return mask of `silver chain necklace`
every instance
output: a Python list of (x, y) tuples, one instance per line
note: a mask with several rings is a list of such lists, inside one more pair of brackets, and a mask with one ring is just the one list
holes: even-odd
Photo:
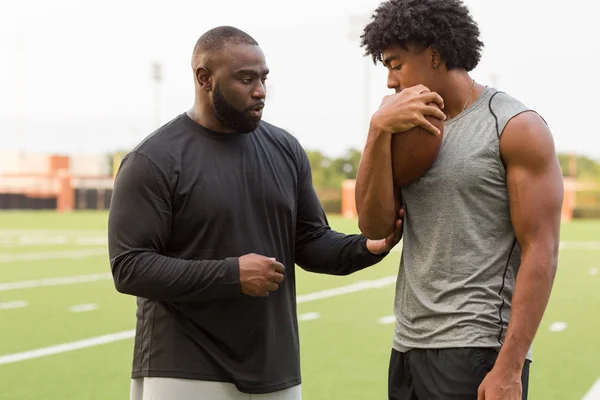
[(472, 85), (468, 94), (468, 96), (463, 107), (463, 112), (466, 108), (467, 104), (469, 100), (476, 80), (472, 79)]

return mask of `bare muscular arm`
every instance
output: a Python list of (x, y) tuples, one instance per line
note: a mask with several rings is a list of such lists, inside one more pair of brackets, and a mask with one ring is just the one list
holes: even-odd
[(392, 173), (391, 146), (391, 135), (383, 132), (372, 124), (368, 136), (357, 175), (355, 191), (359, 230), (367, 237), (371, 239), (380, 239), (386, 237), (392, 231), (399, 207), (399, 196), (394, 187)]
[(495, 367), (482, 384), (480, 391), (480, 399), (496, 398), (519, 399), (521, 370), (548, 303), (556, 271), (559, 245), (560, 219), (563, 196), (563, 181), (550, 130), (542, 119), (534, 112), (526, 112), (514, 118), (507, 125), (500, 141), (500, 151), (506, 166), (511, 218), (517, 240), (521, 248), (521, 262), (513, 293), (511, 314), (505, 340), (498, 357)]
[[(444, 105), (443, 100), (437, 93), (431, 92), (423, 85), (418, 85), (385, 98), (377, 112), (372, 117), (368, 136), (357, 175), (355, 193), (355, 197), (358, 214), (359, 228), (365, 237), (376, 240), (385, 238), (393, 232), (401, 202), (400, 191), (394, 188), (392, 172), (391, 144), (392, 134), (406, 131), (418, 125), (435, 134), (440, 133), (424, 116), (431, 116), (444, 120), (446, 115), (441, 111)], [(440, 108), (428, 104), (435, 101)]]

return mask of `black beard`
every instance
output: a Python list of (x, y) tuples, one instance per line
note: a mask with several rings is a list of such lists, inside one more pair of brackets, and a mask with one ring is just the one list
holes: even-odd
[(243, 111), (238, 110), (222, 96), (222, 93), (218, 82), (216, 82), (213, 92), (213, 102), (217, 119), (226, 126), (239, 133), (249, 133), (257, 129), (261, 119), (255, 119), (250, 117)]

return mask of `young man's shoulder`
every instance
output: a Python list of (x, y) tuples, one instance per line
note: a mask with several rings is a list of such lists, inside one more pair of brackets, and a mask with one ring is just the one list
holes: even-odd
[(491, 94), (489, 101), (489, 106), (491, 111), (504, 112), (510, 112), (517, 109), (524, 110), (529, 110), (529, 108), (524, 101), (517, 97), (516, 97), (509, 93), (499, 90), (494, 90)]
[(504, 91), (495, 91), (490, 95), (488, 107), (496, 122), (497, 133), (498, 137), (502, 136), (507, 125), (511, 121), (515, 118), (526, 112), (535, 111), (527, 105), (520, 99)]

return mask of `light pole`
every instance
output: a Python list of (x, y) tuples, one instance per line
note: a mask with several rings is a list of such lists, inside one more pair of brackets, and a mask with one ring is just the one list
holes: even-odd
[(154, 122), (154, 128), (158, 127), (160, 123), (160, 85), (162, 81), (162, 67), (160, 63), (154, 62), (151, 67), (151, 74), (152, 80), (154, 84), (154, 108), (153, 112)]
[(498, 84), (500, 77), (498, 73), (494, 72), (493, 71), (490, 75), (490, 79), (492, 87), (496, 89), (498, 89)]
[(15, 59), (16, 63), (16, 84), (17, 128), (17, 135), (22, 137), (24, 133), (25, 109), (25, 91), (24, 78), (26, 42), (26, 37), (22, 35), (17, 39), (16, 48), (16, 55)]
[[(371, 88), (370, 65), (370, 59), (367, 57), (363, 57), (363, 107), (364, 131), (367, 132), (371, 117), (370, 106), (370, 92)], [(368, 14), (358, 14), (349, 16), (349, 39), (354, 42), (359, 38), (362, 31), (369, 21), (370, 17)]]

